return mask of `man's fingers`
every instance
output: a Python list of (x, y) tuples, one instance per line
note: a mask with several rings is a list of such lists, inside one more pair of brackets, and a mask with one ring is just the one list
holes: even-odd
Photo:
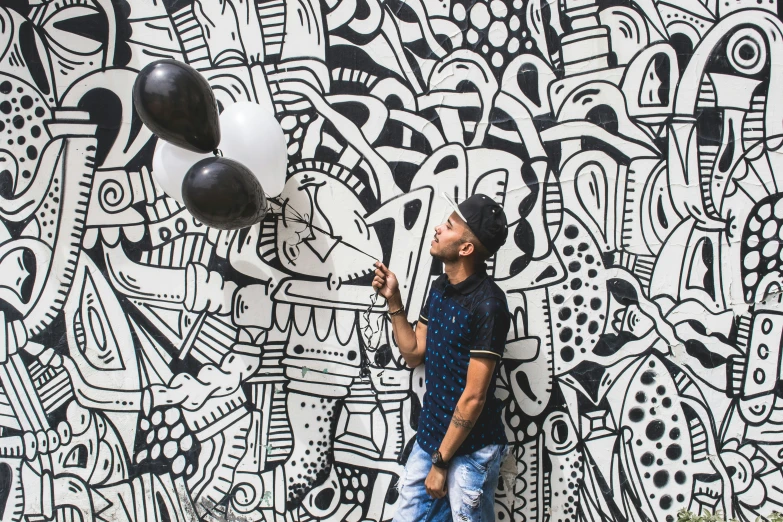
[(428, 495), (434, 499), (439, 499), (445, 497), (447, 492), (445, 488), (442, 490), (435, 490), (425, 485), (425, 489)]

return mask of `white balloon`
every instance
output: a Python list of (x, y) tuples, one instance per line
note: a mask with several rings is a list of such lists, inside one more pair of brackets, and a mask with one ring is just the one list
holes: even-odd
[(212, 157), (209, 153), (203, 154), (192, 152), (159, 139), (154, 152), (153, 161), (153, 176), (165, 193), (183, 205), (181, 189), (183, 180), (188, 171), (194, 164), (202, 159)]
[(287, 143), (282, 129), (275, 117), (262, 106), (251, 102), (239, 102), (227, 107), (220, 115), (221, 138), (220, 149), (225, 157), (242, 163), (256, 176), (267, 196), (276, 197), (281, 193), (285, 185), (287, 165)]
[[(224, 157), (240, 162), (248, 168), (257, 178), (267, 196), (276, 197), (281, 193), (285, 185), (287, 165), (287, 144), (283, 130), (273, 115), (260, 105), (252, 102), (238, 102), (226, 108), (220, 115), (221, 138), (220, 149)], [(182, 182), (189, 169), (201, 159), (212, 157), (210, 153), (202, 154), (189, 151), (162, 140), (158, 140), (153, 159), (153, 176), (165, 193), (180, 203), (183, 203), (181, 191)]]

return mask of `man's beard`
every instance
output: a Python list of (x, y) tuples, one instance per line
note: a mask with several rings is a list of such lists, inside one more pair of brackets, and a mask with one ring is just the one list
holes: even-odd
[(432, 254), (434, 258), (444, 263), (451, 263), (456, 262), (459, 258), (459, 252), (460, 244), (455, 242), (448, 247), (444, 248), (439, 252)]

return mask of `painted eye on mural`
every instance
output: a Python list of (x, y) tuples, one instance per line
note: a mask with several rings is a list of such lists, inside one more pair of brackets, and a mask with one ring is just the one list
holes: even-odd
[(753, 28), (744, 28), (735, 32), (730, 38), (727, 45), (726, 54), (730, 65), (738, 72), (747, 75), (752, 75), (761, 72), (765, 66), (768, 59), (764, 38), (759, 31)]
[(67, 42), (68, 48), (75, 53), (82, 55), (92, 54), (99, 50), (103, 45), (109, 29), (106, 17), (97, 9), (90, 5), (81, 5), (77, 4), (60, 9), (52, 14), (43, 24), (43, 28), (48, 38), (55, 42)]
[(589, 162), (581, 167), (575, 177), (577, 198), (579, 202), (596, 224), (604, 237), (607, 237), (607, 220), (610, 192), (607, 178), (614, 174), (612, 167), (617, 167), (609, 161), (604, 164), (597, 162)]
[(51, 73), (50, 68), (51, 67), (49, 55), (36, 27), (31, 21), (23, 21), (16, 29), (18, 32), (18, 51), (22, 56), (16, 55), (29, 65), (27, 73), (32, 82), (42, 94), (47, 96), (47, 101), (53, 101), (49, 96), (54, 94), (52, 82), (50, 78)]
[(0, 272), (5, 276), (3, 284), (0, 284), (0, 300), (4, 291), (11, 291), (20, 299), (22, 303), (28, 303), (30, 299), (36, 276), (36, 263), (34, 254), (28, 248), (19, 248), (7, 252), (0, 261)]
[(639, 99), (639, 106), (659, 106), (664, 107), (669, 105), (670, 87), (669, 83), (670, 71), (672, 65), (669, 56), (659, 52), (650, 62), (645, 73)]
[(698, 240), (693, 250), (690, 267), (687, 276), (687, 287), (704, 290), (712, 299), (715, 299), (714, 248), (711, 240), (705, 237)]
[(522, 94), (524, 94), (534, 105), (541, 106), (541, 96), (539, 92), (539, 87), (538, 83), (539, 77), (539, 70), (534, 63), (524, 65), (518, 70), (516, 80)]
[(63, 462), (63, 466), (67, 468), (86, 468), (88, 459), (88, 451), (86, 445), (82, 444), (78, 444), (72, 448), (66, 457)]
[(79, 349), (91, 366), (101, 370), (121, 370), (125, 369), (111, 325), (110, 321), (101, 302), (101, 297), (90, 274), (86, 272), (82, 291), (80, 312), (74, 318), (74, 331)]

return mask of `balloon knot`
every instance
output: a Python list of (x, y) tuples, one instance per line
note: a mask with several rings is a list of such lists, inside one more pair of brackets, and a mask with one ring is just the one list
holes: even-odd
[(216, 149), (213, 151), (213, 155), (217, 157), (223, 157), (223, 153), (222, 152), (220, 149)]

